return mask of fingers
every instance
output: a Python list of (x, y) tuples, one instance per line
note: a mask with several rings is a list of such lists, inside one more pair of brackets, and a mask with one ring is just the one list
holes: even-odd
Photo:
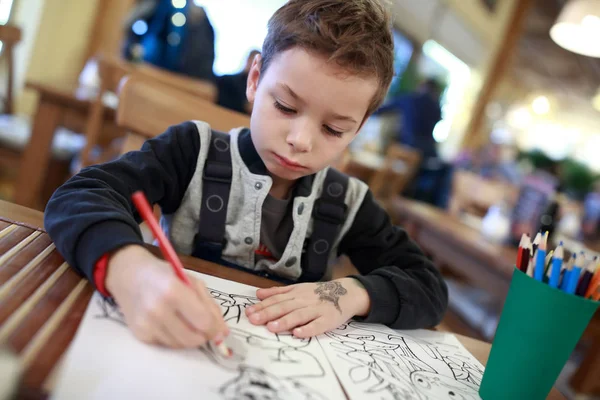
[(198, 297), (197, 290), (177, 281), (172, 284), (169, 290), (165, 295), (165, 305), (173, 311), (177, 311), (181, 317), (193, 330), (203, 333), (206, 337), (211, 338), (216, 334), (216, 323), (214, 315), (211, 311), (209, 303), (204, 299)]
[[(257, 325), (261, 325), (279, 318), (299, 308), (305, 306), (297, 299), (292, 298), (286, 299), (282, 299), (274, 304), (264, 307), (261, 311), (257, 311), (253, 313), (250, 313), (248, 317), (251, 323)], [(274, 299), (276, 296), (267, 300)], [(287, 294), (277, 296), (286, 296)]]
[(170, 348), (182, 348), (186, 347), (182, 342), (175, 337), (175, 335), (170, 332), (167, 327), (163, 325), (159, 325), (155, 330), (155, 337), (154, 342), (159, 345)]
[(162, 320), (162, 326), (164, 331), (175, 340), (178, 347), (187, 348), (199, 347), (205, 344), (207, 340), (206, 336), (202, 331), (198, 331), (188, 324), (179, 312), (175, 311), (167, 314)]
[(261, 300), (265, 299), (274, 295), (283, 294), (283, 293), (287, 293), (296, 287), (298, 285), (288, 285), (290, 286), (274, 287), (263, 289), (258, 289), (256, 293), (258, 298)]
[(212, 339), (221, 340), (229, 334), (229, 329), (223, 318), (222, 312), (220, 308), (208, 291), (208, 290), (202, 281), (194, 279), (193, 284), (197, 295), (200, 299), (205, 307), (207, 307), (213, 319), (214, 324), (214, 334), (208, 338)]
[(323, 333), (328, 330), (328, 324), (327, 320), (322, 316), (318, 318), (303, 326), (295, 328), (292, 332), (295, 337), (302, 338), (307, 338), (319, 335)]
[[(170, 331), (167, 324), (163, 323), (163, 319), (171, 320), (171, 318), (176, 318), (174, 311), (164, 307), (161, 309), (156, 309), (144, 317), (139, 318), (129, 325), (135, 337), (144, 343), (174, 348), (190, 347), (194, 344), (190, 343), (187, 347), (186, 339), (177, 337), (182, 335)], [(184, 324), (181, 320), (178, 324)]]
[(260, 312), (273, 305), (279, 303), (289, 300), (293, 299), (294, 297), (286, 292), (282, 294), (278, 294), (267, 298), (259, 303), (245, 309), (246, 314), (249, 318), (252, 314)]
[(293, 311), (274, 321), (269, 322), (267, 325), (268, 330), (274, 333), (278, 333), (291, 330), (297, 327), (302, 326), (310, 322), (319, 317), (319, 313), (317, 309), (313, 307), (304, 307)]
[(189, 348), (198, 347), (204, 345), (207, 340), (206, 336), (202, 331), (195, 329), (179, 311), (165, 304), (155, 308), (149, 313), (141, 336), (146, 337), (151, 337), (150, 342), (157, 342), (162, 345), (173, 348)]

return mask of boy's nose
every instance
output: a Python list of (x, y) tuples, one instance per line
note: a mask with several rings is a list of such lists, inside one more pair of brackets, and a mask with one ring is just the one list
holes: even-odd
[(300, 152), (309, 152), (312, 148), (312, 140), (311, 135), (309, 130), (305, 128), (301, 128), (293, 130), (288, 134), (287, 138), (287, 142), (293, 147), (295, 151)]

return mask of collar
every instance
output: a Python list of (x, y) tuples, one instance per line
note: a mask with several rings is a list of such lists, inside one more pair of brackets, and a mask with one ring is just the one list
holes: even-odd
[[(264, 163), (260, 157), (253, 143), (250, 130), (248, 128), (244, 128), (238, 135), (238, 146), (242, 159), (252, 174), (268, 175), (268, 172)], [(305, 197), (310, 195), (312, 186), (315, 176), (314, 174), (299, 178), (295, 186), (293, 196), (301, 196)]]

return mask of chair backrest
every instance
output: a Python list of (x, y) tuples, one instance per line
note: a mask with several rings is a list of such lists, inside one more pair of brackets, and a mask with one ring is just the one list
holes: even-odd
[(133, 69), (131, 65), (117, 58), (100, 54), (96, 58), (99, 80), (99, 87), (88, 114), (85, 128), (86, 144), (81, 153), (81, 166), (85, 167), (90, 165), (94, 162), (91, 158), (91, 152), (99, 142), (103, 127), (105, 106), (104, 101), (105, 93), (110, 92), (116, 93), (123, 78), (131, 73)]
[(140, 73), (148, 77), (171, 87), (188, 93), (211, 102), (216, 102), (217, 96), (217, 89), (216, 84), (203, 80), (188, 77), (184, 75), (175, 73), (162, 69), (146, 63), (136, 65), (136, 73)]
[(0, 40), (3, 44), (3, 48), (8, 65), (6, 89), (6, 94), (3, 100), (3, 113), (8, 114), (13, 114), (13, 102), (14, 69), (14, 46), (21, 40), (22, 34), (21, 29), (12, 25), (0, 25)]
[(384, 203), (401, 193), (411, 181), (418, 169), (422, 158), (420, 152), (414, 149), (395, 143), (389, 146), (385, 156), (384, 165), (378, 169), (368, 183), (371, 190), (376, 198)]
[(203, 99), (153, 80), (147, 78), (144, 74), (135, 73), (124, 79), (119, 91), (119, 105), (117, 111), (117, 125), (137, 135), (137, 138), (129, 133), (122, 151), (137, 150), (145, 139), (154, 137), (162, 133), (170, 126), (191, 120), (199, 120), (207, 122), (214, 129), (226, 132), (233, 128), (240, 127), (247, 127), (251, 124), (249, 116), (223, 108)]
[(148, 80), (159, 82), (171, 88), (178, 89), (191, 95), (212, 102), (216, 101), (217, 93), (216, 86), (209, 82), (180, 75), (153, 66), (149, 64), (136, 64), (128, 62), (114, 56), (104, 54), (100, 54), (96, 57), (97, 61), (100, 85), (97, 95), (94, 100), (86, 124), (86, 145), (82, 151), (81, 162), (82, 167), (88, 166), (94, 162), (89, 155), (95, 146), (99, 144), (103, 129), (104, 113), (104, 95), (108, 92), (117, 92), (122, 79), (127, 75), (135, 74)]

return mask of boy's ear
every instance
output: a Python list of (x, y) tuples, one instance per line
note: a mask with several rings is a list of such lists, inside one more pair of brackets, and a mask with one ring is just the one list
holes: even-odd
[(261, 63), (262, 59), (260, 54), (257, 54), (254, 58), (253, 62), (248, 75), (246, 93), (247, 98), (249, 103), (253, 103), (255, 99), (256, 93), (260, 78), (260, 71)]

